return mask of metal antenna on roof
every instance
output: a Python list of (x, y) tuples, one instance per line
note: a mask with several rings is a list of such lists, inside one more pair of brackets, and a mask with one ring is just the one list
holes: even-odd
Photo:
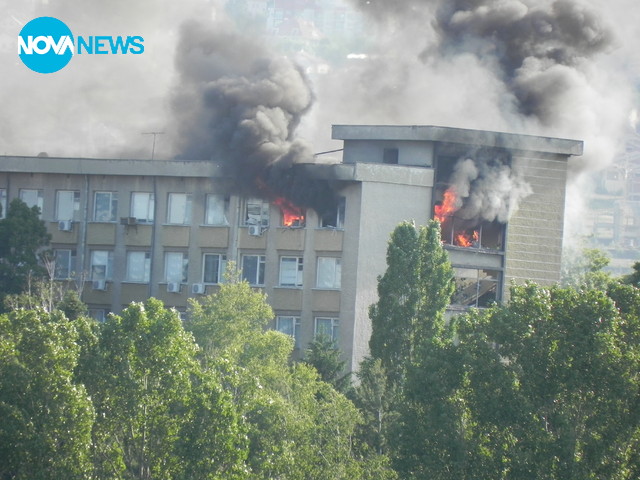
[(155, 132), (156, 131), (152, 132), (143, 132), (140, 134), (145, 135), (153, 135), (153, 139), (151, 156), (151, 160), (155, 159), (154, 158), (155, 150), (156, 139), (157, 135), (160, 135), (166, 133), (164, 132), (159, 132), (161, 131)]

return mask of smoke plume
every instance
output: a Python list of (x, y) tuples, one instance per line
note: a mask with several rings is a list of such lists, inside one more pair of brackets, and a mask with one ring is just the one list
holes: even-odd
[(452, 188), (456, 195), (456, 217), (468, 220), (475, 224), (483, 220), (506, 223), (520, 201), (532, 193), (532, 189), (524, 179), (522, 175), (510, 167), (510, 159), (505, 153), (497, 152), (489, 152), (480, 150), (475, 155), (471, 154), (459, 159), (449, 180)]
[(333, 198), (332, 191), (327, 184), (305, 176), (303, 170), (290, 168), (295, 164), (313, 162), (311, 146), (296, 136), (296, 130), (303, 115), (307, 113), (312, 105), (313, 95), (308, 80), (300, 68), (290, 60), (272, 52), (263, 44), (238, 32), (234, 26), (223, 20), (214, 21), (191, 20), (182, 25), (176, 55), (176, 67), (179, 74), (178, 84), (171, 101), (176, 135), (174, 141), (180, 155), (188, 159), (209, 159), (221, 162), (242, 193), (268, 197), (285, 196), (297, 205), (322, 211)]

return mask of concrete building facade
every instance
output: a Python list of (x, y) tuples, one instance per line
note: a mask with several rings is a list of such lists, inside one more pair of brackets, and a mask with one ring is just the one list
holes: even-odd
[(118, 312), (127, 304), (153, 296), (185, 312), (188, 298), (216, 292), (227, 260), (235, 261), (250, 284), (265, 291), (276, 315), (270, 326), (293, 335), (300, 353), (317, 332), (333, 336), (353, 369), (367, 352), (370, 333), (369, 306), (377, 300), (377, 278), (386, 269), (386, 249), (390, 232), (404, 219), (426, 224), (446, 191), (451, 162), (477, 151), (508, 152), (509, 168), (517, 170), (531, 188), (507, 223), (486, 222), (466, 228), (479, 238), (464, 247), (453, 239), (455, 227), (443, 228), (445, 244), (455, 269), (457, 289), (452, 308), (481, 307), (494, 300), (503, 301), (508, 284), (529, 279), (546, 284), (559, 280), (567, 159), (582, 152), (582, 143), (578, 141), (427, 126), (334, 126), (333, 137), (344, 142), (342, 163), (295, 165), (317, 179), (330, 179), (340, 199), (334, 211), (319, 217), (313, 210), (294, 215), (271, 202), (234, 195), (218, 164), (203, 161), (119, 160), (0, 156), (0, 201), (5, 212), (9, 200), (21, 197), (27, 204), (39, 206), (52, 237), (51, 246), (56, 255), (56, 278), (82, 283), (84, 300), (98, 319), (110, 311)]

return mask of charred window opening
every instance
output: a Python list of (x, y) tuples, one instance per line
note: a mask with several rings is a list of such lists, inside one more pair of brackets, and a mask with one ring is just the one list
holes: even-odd
[(338, 200), (336, 207), (331, 209), (325, 213), (321, 215), (320, 222), (320, 228), (331, 228), (340, 229), (344, 228), (345, 208), (345, 198), (341, 196)]
[(273, 203), (279, 207), (281, 214), (281, 226), (291, 228), (303, 228), (306, 224), (306, 210), (295, 205), (290, 201), (282, 197), (278, 197)]
[(441, 230), (442, 240), (444, 244), (458, 247), (471, 248), (499, 251), (504, 251), (505, 224), (495, 221), (490, 222), (486, 221), (471, 225), (468, 221), (452, 216), (445, 218), (441, 225)]
[(454, 267), (455, 291), (450, 304), (454, 307), (461, 307), (466, 308), (473, 307), (477, 307), (481, 308), (490, 306), (494, 302), (499, 301), (500, 287), (502, 272), (495, 270), (459, 267)]
[(449, 190), (440, 191), (439, 199), (434, 206), (434, 218), (441, 222), (441, 234), (443, 243), (451, 246), (499, 251), (504, 251), (506, 225), (496, 220), (490, 221), (477, 218), (467, 219), (458, 214), (457, 201)]

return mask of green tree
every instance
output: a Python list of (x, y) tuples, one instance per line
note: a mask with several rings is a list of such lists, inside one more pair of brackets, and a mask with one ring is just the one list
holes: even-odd
[(613, 279), (604, 269), (609, 265), (610, 259), (605, 252), (596, 248), (583, 248), (581, 251), (570, 249), (563, 253), (562, 280), (563, 285), (591, 289), (593, 288), (606, 290), (607, 286)]
[(38, 251), (49, 244), (50, 238), (44, 222), (39, 219), (40, 212), (38, 207), (29, 208), (25, 203), (18, 199), (13, 199), (10, 204), (5, 218), (0, 221), (0, 294), (3, 300), (6, 295), (21, 293), (27, 289), (29, 279), (43, 277), (47, 271), (38, 262)]
[(409, 358), (412, 343), (413, 327), (416, 317), (420, 298), (418, 265), (419, 261), (419, 231), (413, 224), (406, 222), (399, 225), (391, 235), (387, 251), (387, 270), (378, 280), (378, 302), (370, 307), (369, 315), (372, 323), (372, 332), (369, 344), (372, 357), (380, 359), (382, 368), (386, 371), (390, 381), (397, 383), (404, 377), (407, 359)]
[(91, 468), (90, 451), (94, 409), (83, 385), (76, 382), (74, 372), (77, 367), (80, 351), (78, 343), (79, 333), (76, 324), (68, 321), (60, 312), (50, 314), (41, 310), (19, 310), (0, 317), (0, 477), (16, 479), (82, 479), (90, 477)]
[(244, 419), (249, 447), (247, 462), (248, 478), (253, 479), (277, 478), (291, 480), (315, 478), (329, 479), (394, 478), (384, 459), (373, 455), (362, 457), (354, 444), (354, 435), (361, 418), (353, 403), (329, 384), (321, 380), (316, 369), (305, 363), (292, 363), (290, 359), (294, 347), (292, 338), (279, 332), (265, 328), (274, 315), (263, 294), (253, 289), (235, 275), (230, 275), (217, 294), (191, 301), (187, 326), (194, 333), (197, 343), (203, 347), (203, 365), (221, 379), (225, 387), (233, 396), (239, 415)]
[(341, 351), (337, 348), (333, 339), (326, 335), (317, 335), (310, 343), (305, 353), (304, 361), (314, 367), (318, 372), (322, 381), (329, 383), (338, 391), (342, 393), (346, 393), (350, 390), (351, 384), (350, 373), (345, 371), (346, 362), (341, 357)]
[(63, 299), (55, 306), (58, 310), (62, 311), (69, 320), (75, 320), (88, 314), (88, 306), (82, 302), (76, 290), (69, 290), (64, 293)]
[(86, 364), (91, 371), (80, 371), (80, 377), (85, 378), (97, 412), (97, 419), (93, 433), (93, 455), (96, 465), (95, 478), (173, 479), (178, 478), (228, 479), (241, 476), (246, 449), (243, 432), (230, 396), (222, 387), (218, 379), (201, 368), (197, 357), (199, 349), (191, 335), (184, 330), (177, 311), (164, 308), (160, 301), (151, 298), (145, 304), (133, 303), (118, 316), (112, 314), (104, 324), (93, 356), (95, 360)]
[[(445, 397), (453, 407), (442, 415), (442, 407), (433, 408), (431, 398), (425, 399), (425, 417), (437, 433), (435, 440), (445, 448), (429, 450), (409, 473), (416, 477), (427, 474), (432, 478), (540, 479), (635, 478), (630, 472), (638, 472), (636, 451), (638, 446), (640, 419), (637, 409), (638, 401), (639, 341), (637, 317), (640, 295), (633, 287), (619, 286), (610, 295), (599, 289), (545, 288), (531, 284), (512, 288), (509, 305), (473, 311), (457, 319), (458, 346), (441, 354), (442, 362), (456, 366), (449, 376), (463, 380), (453, 384)], [(437, 451), (447, 454), (437, 458)]]
[(388, 439), (390, 435), (390, 430), (397, 422), (398, 413), (395, 408), (398, 401), (398, 394), (393, 385), (387, 381), (387, 374), (379, 358), (366, 357), (360, 364), (357, 374), (358, 382), (354, 389), (354, 402), (359, 409), (363, 417), (363, 422), (359, 430), (360, 437), (365, 444), (380, 454), (387, 454), (389, 450)]
[[(438, 435), (445, 429), (456, 429), (457, 405), (454, 398), (460, 375), (449, 359), (453, 348), (453, 333), (444, 316), (454, 289), (452, 268), (441, 242), (439, 221), (430, 221), (428, 225), (419, 229), (409, 223), (400, 224), (392, 234), (387, 254), (388, 271), (380, 278), (378, 287), (379, 301), (371, 307), (372, 333), (370, 344), (372, 359), (380, 362), (378, 370), (373, 370), (375, 364), (367, 365), (362, 373), (369, 375), (370, 384), (362, 387), (375, 388), (387, 398), (369, 399), (377, 406), (378, 422), (372, 421), (371, 408), (369, 418), (369, 433), (379, 445), (388, 445), (396, 467), (403, 475), (429, 475), (444, 467), (433, 462), (425, 469), (425, 452), (431, 452), (430, 458), (444, 459), (452, 449), (438, 442)], [(373, 382), (373, 372), (386, 372), (387, 381), (384, 387)], [(437, 415), (444, 420), (439, 426), (430, 421), (431, 415)], [(365, 398), (360, 398), (360, 404), (365, 404)]]

